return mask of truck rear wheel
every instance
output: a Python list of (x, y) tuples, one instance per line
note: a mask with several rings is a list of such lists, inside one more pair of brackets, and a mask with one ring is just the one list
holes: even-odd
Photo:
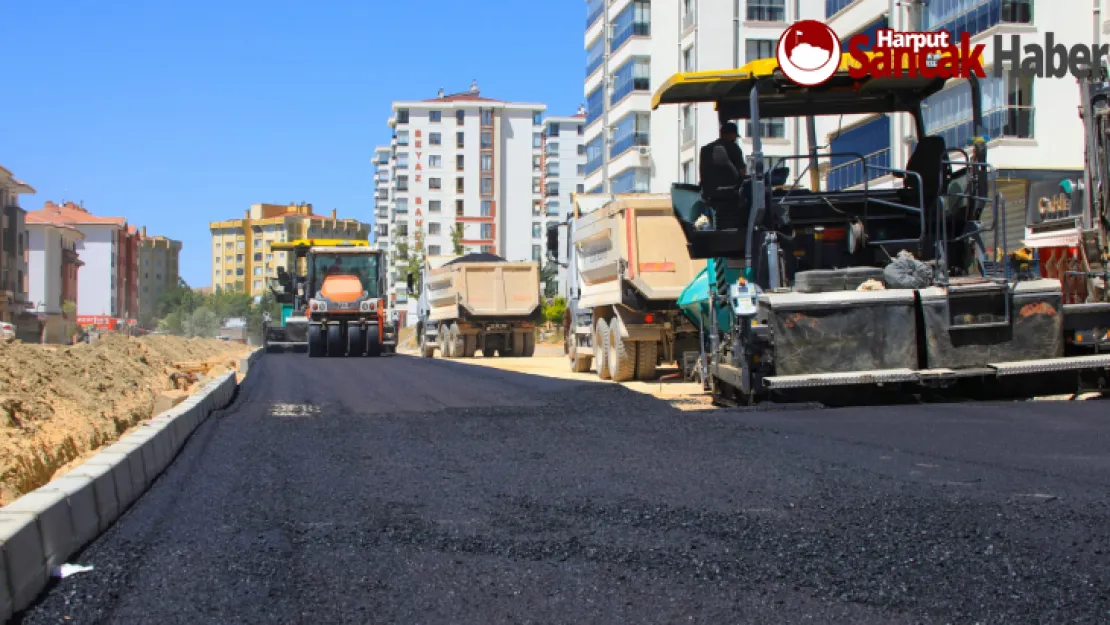
[(463, 358), (473, 358), (477, 350), (477, 335), (466, 335), (462, 337), (464, 346), (463, 353)]
[(365, 350), (367, 355), (373, 357), (380, 357), (384, 350), (380, 337), (377, 326), (369, 326), (366, 332), (365, 345)]
[(523, 342), (521, 348), (521, 355), (524, 357), (533, 357), (535, 350), (535, 345), (536, 337), (534, 332), (530, 331), (522, 335)]
[(637, 344), (636, 380), (654, 380), (657, 374), (656, 367), (658, 360), (658, 352), (659, 344), (655, 342), (642, 342)]
[(326, 331), (327, 343), (327, 353), (328, 357), (341, 357), (345, 355), (345, 346), (343, 341), (342, 330), (340, 324), (329, 324)]
[(600, 319), (596, 321), (593, 340), (594, 352), (595, 356), (594, 361), (596, 371), (599, 378), (605, 380), (610, 379), (609, 362), (609, 345), (610, 337), (609, 326), (606, 320)]
[(608, 359), (609, 363), (610, 379), (617, 382), (631, 381), (635, 376), (637, 360), (637, 354), (639, 343), (625, 340), (621, 335), (619, 321), (613, 318), (610, 328), (609, 353)]
[(448, 330), (447, 340), (449, 347), (449, 358), (459, 358), (463, 357), (465, 350), (465, 345), (457, 324), (451, 324)]
[(326, 345), (323, 327), (319, 324), (309, 324), (307, 335), (309, 356), (314, 358), (326, 356)]
[(569, 354), (571, 370), (576, 373), (584, 373), (589, 371), (592, 365), (593, 357), (589, 355), (579, 353), (576, 337), (572, 337), (573, 341), (570, 346), (570, 354)]
[(353, 357), (358, 357), (363, 355), (366, 350), (366, 335), (364, 329), (360, 326), (353, 325), (348, 326), (347, 347), (347, 355)]

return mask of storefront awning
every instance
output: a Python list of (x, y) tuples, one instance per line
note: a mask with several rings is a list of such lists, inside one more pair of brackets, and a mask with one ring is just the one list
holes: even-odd
[(1022, 243), (1027, 247), (1035, 249), (1058, 247), (1076, 247), (1080, 246), (1081, 236), (1079, 229), (1070, 229), (1066, 230), (1040, 233), (1032, 233), (1027, 227), (1025, 237)]

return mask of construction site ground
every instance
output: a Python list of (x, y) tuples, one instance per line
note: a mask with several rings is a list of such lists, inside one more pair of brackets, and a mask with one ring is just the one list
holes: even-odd
[(188, 339), (172, 336), (149, 336), (137, 339), (110, 333), (91, 343), (66, 346), (0, 342), (0, 506), (60, 476), (105, 445), (113, 443), (137, 425), (188, 397), (204, 380), (238, 367), (240, 358), (251, 352), (245, 344), (211, 339)]

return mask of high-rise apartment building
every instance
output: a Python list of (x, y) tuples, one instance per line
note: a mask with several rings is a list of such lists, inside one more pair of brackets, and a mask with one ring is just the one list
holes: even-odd
[[(393, 102), (393, 114), (387, 122), (392, 130), (389, 195), (390, 205), (389, 242), (396, 269), (390, 277), (398, 306), (402, 303), (406, 284), (401, 268), (408, 262), (400, 252), (426, 256), (453, 255), (457, 252), (491, 252), (512, 260), (532, 260), (534, 244), (542, 244), (542, 231), (534, 238), (534, 216), (543, 211), (543, 104), (517, 103), (482, 97), (475, 82), (468, 91), (455, 94), (440, 93), (434, 99)], [(416, 300), (409, 300), (406, 308), (414, 310)]]
[[(585, 107), (581, 107), (575, 116), (548, 117), (544, 120), (543, 141), (543, 179), (544, 199), (541, 212), (533, 212), (532, 236), (533, 240), (532, 256), (546, 266), (545, 253), (545, 238), (548, 224), (564, 220), (573, 210), (573, 194), (584, 192), (586, 152), (585, 137)], [(565, 268), (558, 267), (558, 293), (565, 292)]]
[(164, 292), (176, 286), (179, 280), (179, 259), (182, 243), (163, 236), (148, 236), (144, 226), (138, 239), (139, 305), (139, 319), (144, 322), (153, 321), (159, 299)]
[(388, 251), (390, 240), (390, 202), (391, 164), (392, 148), (388, 146), (378, 146), (375, 151), (372, 163), (375, 167), (374, 216), (374, 242), (377, 249)]
[[(587, 108), (585, 187), (590, 193), (668, 192), (672, 182), (697, 182), (699, 147), (717, 138), (719, 125), (713, 103), (667, 106), (651, 112), (650, 101), (653, 91), (675, 73), (740, 67), (750, 61), (774, 56), (778, 39), (789, 24), (802, 19), (823, 19), (823, 0), (738, 0), (732, 3), (713, 0), (683, 0), (652, 3), (647, 0), (588, 0), (585, 42), (587, 59), (585, 85)], [(804, 124), (769, 118), (760, 124), (765, 156), (804, 154), (806, 147)], [(752, 128), (740, 122), (741, 148), (750, 153)]]
[(267, 278), (276, 277), (278, 266), (292, 271), (291, 252), (273, 252), (269, 246), (274, 242), (313, 238), (361, 240), (369, 240), (370, 225), (354, 219), (339, 219), (334, 209), (329, 216), (315, 215), (311, 204), (291, 204), (286, 205), (254, 204), (245, 212), (242, 218), (211, 223), (213, 264), (213, 287), (241, 290), (252, 295), (262, 295), (267, 292)]

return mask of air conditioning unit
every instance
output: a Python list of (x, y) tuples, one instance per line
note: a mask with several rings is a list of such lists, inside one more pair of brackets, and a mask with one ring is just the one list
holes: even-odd
[(649, 146), (638, 146), (638, 152), (641, 158), (646, 158), (650, 157), (651, 151)]

